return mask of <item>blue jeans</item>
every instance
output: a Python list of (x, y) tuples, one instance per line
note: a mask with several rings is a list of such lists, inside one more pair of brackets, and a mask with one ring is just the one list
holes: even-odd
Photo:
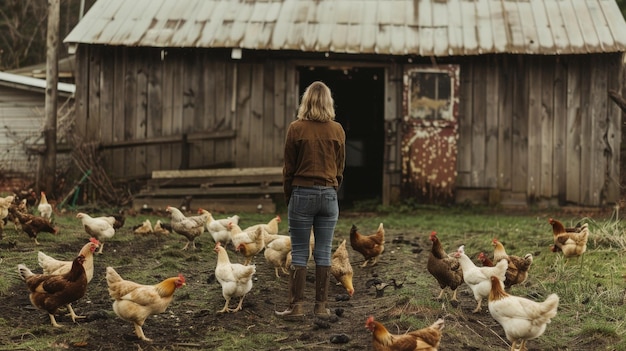
[(307, 187), (297, 186), (293, 188), (288, 207), (288, 224), (292, 247), (292, 266), (307, 266), (310, 250), (309, 246), (312, 227), (313, 228), (315, 243), (313, 254), (316, 265), (321, 266), (331, 266), (332, 242), (339, 214), (337, 191), (332, 187), (321, 186)]

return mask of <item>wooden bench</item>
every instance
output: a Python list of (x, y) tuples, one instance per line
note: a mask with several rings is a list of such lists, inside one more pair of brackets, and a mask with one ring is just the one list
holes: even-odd
[(161, 170), (152, 172), (152, 178), (148, 180), (146, 188), (135, 196), (134, 208), (141, 208), (147, 206), (154, 208), (163, 208), (168, 205), (180, 207), (179, 203), (192, 202), (193, 208), (201, 207), (211, 211), (228, 212), (237, 211), (254, 212), (260, 209), (268, 213), (275, 211), (275, 205), (272, 200), (272, 195), (283, 194), (282, 175), (282, 167), (260, 167), (258, 168), (235, 168), (213, 169), (183, 170)]

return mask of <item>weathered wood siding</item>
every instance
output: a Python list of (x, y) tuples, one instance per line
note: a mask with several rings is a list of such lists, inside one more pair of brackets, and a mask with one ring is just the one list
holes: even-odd
[[(44, 122), (45, 97), (43, 93), (24, 90), (0, 85), (0, 151), (0, 175), (5, 178), (12, 177), (19, 177), (27, 180), (34, 181), (38, 171), (39, 155), (35, 152), (35, 148), (45, 146), (42, 134)], [(68, 112), (72, 104), (66, 97), (59, 97), (58, 101), (59, 113), (59, 119)], [(60, 169), (66, 168), (71, 161), (67, 154), (61, 153), (57, 158), (57, 163)], [(59, 136), (58, 143), (67, 142)]]
[[(78, 53), (81, 66), (78, 73), (80, 83), (77, 93), (79, 119), (77, 125), (87, 141), (99, 142), (103, 147), (104, 162), (114, 178), (147, 178), (155, 170), (208, 168), (222, 166), (237, 167), (282, 166), (282, 153), (286, 126), (295, 116), (295, 72), (283, 61), (240, 62), (231, 60), (226, 54), (213, 51), (145, 49), (91, 46), (81, 48)], [(171, 139), (158, 143), (159, 138), (177, 137), (177, 142)], [(195, 133), (206, 133), (206, 137), (199, 136), (191, 137)], [(188, 138), (186, 146), (182, 139), (185, 134)]]
[(596, 206), (619, 200), (619, 162), (621, 113), (607, 97), (607, 90), (619, 88), (620, 55), (536, 56), (488, 56), (461, 64), (461, 105), (459, 117), (459, 153), (457, 187), (473, 189), (499, 189), (503, 200), (522, 194), (530, 201), (555, 200), (562, 204), (572, 203)]
[[(293, 58), (286, 55), (276, 56), (266, 52), (239, 60), (230, 59), (230, 50), (133, 48), (80, 45), (78, 53), (77, 110), (77, 128), (86, 138), (103, 146), (104, 161), (114, 179), (149, 178), (151, 171), (227, 167), (281, 167), (284, 137), (287, 125), (295, 118), (298, 97), (297, 66), (306, 54)], [(497, 201), (567, 203), (596, 206), (619, 200), (619, 164), (622, 122), (620, 110), (607, 98), (607, 89), (620, 89), (621, 54), (548, 56), (530, 55), (487, 55), (446, 59), (438, 63), (459, 64), (461, 72), (457, 169), (457, 190), (497, 192)], [(364, 61), (343, 61), (345, 65), (375, 64), (385, 69), (385, 120), (386, 138), (383, 170), (383, 203), (401, 200), (400, 122), (402, 113), (402, 64), (364, 57)], [(308, 63), (329, 64), (306, 57)], [(182, 142), (183, 134), (188, 137), (187, 143)]]

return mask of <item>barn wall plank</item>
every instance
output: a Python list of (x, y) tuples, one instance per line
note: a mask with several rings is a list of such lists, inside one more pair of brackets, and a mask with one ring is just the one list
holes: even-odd
[(497, 76), (498, 68), (496, 62), (491, 62), (486, 68), (486, 72), (485, 76), (486, 80), (485, 95), (485, 110), (484, 114), (485, 124), (484, 126), (485, 130), (485, 169), (483, 183), (483, 187), (490, 188), (497, 188), (498, 182), (498, 117), (498, 96), (501, 90), (499, 85), (498, 74)]
[(554, 122), (552, 127), (553, 151), (552, 169), (553, 183), (553, 187), (551, 196), (558, 198), (560, 204), (565, 202), (566, 176), (566, 150), (567, 120), (567, 67), (564, 62), (557, 60), (554, 64), (554, 98), (553, 109)]
[[(162, 66), (162, 99), (161, 97), (162, 105), (161, 126), (161, 136), (167, 136), (174, 135), (173, 129), (174, 109), (174, 99), (175, 93), (174, 89), (175, 83), (175, 69), (176, 63), (175, 59), (170, 56), (169, 53), (164, 58)], [(161, 169), (174, 169), (173, 160), (174, 156), (172, 150), (172, 144), (164, 144), (159, 147), (160, 153), (160, 157)]]
[(584, 202), (594, 206), (600, 206), (603, 202), (602, 197), (605, 190), (606, 178), (608, 168), (606, 152), (609, 148), (605, 140), (608, 125), (607, 114), (607, 91), (608, 87), (607, 78), (608, 73), (601, 57), (597, 55), (591, 56), (592, 64), (592, 75), (590, 101), (590, 113), (588, 117), (591, 121), (590, 146), (590, 150), (589, 158), (591, 162), (591, 171), (588, 188), (589, 189), (588, 200)]
[[(135, 126), (133, 139), (138, 140), (145, 139), (147, 134), (148, 113), (147, 115), (148, 73), (149, 69), (147, 60), (144, 58), (141, 60), (137, 60), (134, 73), (136, 76), (136, 105)], [(135, 155), (134, 176), (139, 177), (144, 177), (148, 175), (147, 168), (147, 146), (140, 146), (134, 148)]]
[[(223, 129), (234, 130), (239, 134), (233, 121), (235, 112), (231, 108), (231, 102), (234, 98), (233, 88), (234, 84), (234, 64), (221, 61), (216, 63), (213, 80), (216, 91), (215, 103), (216, 115), (216, 122), (213, 128), (219, 130)], [(235, 141), (231, 139), (223, 139), (214, 142), (214, 163), (219, 165), (222, 164), (228, 164), (235, 165)]]
[(582, 77), (583, 75), (582, 68), (586, 66), (581, 61), (573, 60), (568, 63), (568, 69), (567, 84), (568, 88), (567, 101), (567, 122), (565, 147), (566, 173), (566, 186), (567, 192), (565, 197), (567, 202), (579, 203), (581, 199), (580, 187), (581, 175), (581, 120), (583, 113), (583, 106), (581, 106), (581, 94), (583, 94)]
[(471, 146), (472, 136), (472, 112), (473, 106), (472, 91), (474, 72), (472, 64), (465, 64), (461, 66), (460, 75), (460, 86), (459, 107), (458, 122), (459, 126), (458, 131), (459, 135), (457, 149), (457, 169), (458, 173), (456, 186), (461, 187), (470, 187), (471, 183), (473, 167), (472, 166), (472, 150)]
[[(622, 112), (616, 104), (609, 100), (607, 108), (607, 117), (608, 121), (607, 132), (607, 148), (609, 152), (607, 154), (608, 169), (606, 189), (604, 194), (606, 202), (611, 203), (615, 203), (619, 201), (620, 197), (620, 169), (621, 151), (622, 135), (621, 131), (622, 125)], [(623, 67), (621, 63), (620, 55), (614, 55), (606, 66), (608, 77), (614, 76), (623, 77)], [(608, 79), (608, 90), (620, 91), (619, 81), (614, 79)]]
[(77, 130), (81, 132), (83, 136), (86, 136), (86, 126), (88, 118), (89, 92), (90, 85), (89, 84), (89, 58), (93, 49), (93, 48), (86, 46), (79, 46), (79, 47), (76, 53), (76, 61), (80, 63), (76, 68), (75, 77), (76, 90), (75, 97), (75, 108), (76, 114), (79, 118), (74, 119)]
[(591, 169), (593, 162), (590, 158), (594, 147), (593, 142), (593, 111), (592, 106), (593, 82), (595, 71), (591, 68), (592, 61), (590, 57), (585, 57), (581, 69), (581, 96), (580, 94), (581, 114), (580, 145), (580, 180), (578, 186), (580, 189), (580, 201), (584, 202), (592, 200), (590, 194), (596, 190), (590, 187), (595, 171)]
[[(185, 104), (184, 83), (184, 71), (185, 60), (180, 51), (170, 53), (173, 59), (172, 68), (174, 80), (172, 102), (173, 110), (171, 128), (171, 133), (174, 135), (180, 135), (185, 132), (183, 126), (183, 112)], [(172, 144), (172, 157), (170, 169), (183, 169), (182, 158), (183, 148), (181, 144)]]
[(275, 67), (275, 63), (270, 61), (266, 61), (261, 65), (264, 72), (262, 84), (262, 96), (260, 97), (262, 104), (261, 111), (263, 123), (261, 127), (263, 131), (263, 162), (261, 165), (266, 164), (272, 164), (274, 152), (275, 141), (282, 136), (277, 135), (274, 126), (274, 119), (275, 113), (273, 101), (275, 88), (275, 78), (274, 73)]
[(236, 100), (235, 123), (238, 134), (235, 150), (235, 155), (236, 165), (247, 165), (250, 160), (251, 136), (251, 127), (250, 122), (251, 108), (250, 103), (251, 85), (250, 85), (253, 69), (251, 64), (247, 63), (237, 64), (236, 79), (237, 86), (235, 87), (236, 95)]
[[(182, 121), (182, 129), (184, 133), (190, 133), (198, 130), (197, 115), (200, 108), (200, 103), (198, 98), (199, 90), (199, 77), (198, 70), (200, 66), (197, 55), (183, 55), (183, 98)], [(183, 167), (198, 168), (201, 164), (201, 160), (198, 147), (196, 143), (189, 143), (187, 149), (183, 149), (181, 155)]]
[(527, 194), (528, 186), (527, 178), (528, 172), (528, 106), (528, 98), (529, 74), (524, 63), (517, 57), (516, 64), (513, 69), (516, 73), (516, 83), (512, 92), (514, 109), (512, 129), (512, 148), (511, 152), (512, 168), (512, 176), (511, 189), (513, 193), (522, 193)]
[(527, 136), (528, 140), (527, 163), (528, 167), (527, 178), (527, 195), (531, 200), (540, 197), (541, 179), (541, 154), (542, 142), (541, 138), (542, 118), (542, 88), (541, 67), (535, 63), (527, 67), (528, 81), (528, 93), (529, 91), (527, 122), (529, 127)]
[(284, 162), (284, 141), (286, 134), (286, 126), (292, 117), (286, 109), (287, 88), (286, 67), (284, 63), (276, 60), (273, 64), (273, 79), (274, 89), (273, 94), (271, 97), (271, 102), (273, 106), (273, 121), (272, 125), (274, 126), (276, 137), (273, 143), (273, 147), (271, 155), (272, 163), (273, 164), (282, 166)]
[(271, 122), (271, 116), (265, 116), (263, 107), (264, 99), (263, 97), (264, 93), (263, 84), (264, 86), (264, 65), (254, 63), (251, 67), (251, 73), (249, 85), (250, 86), (249, 112), (245, 118), (249, 121), (249, 143), (248, 148), (249, 152), (247, 165), (254, 167), (263, 166), (267, 160), (265, 152), (267, 149), (266, 144), (271, 144), (273, 135), (269, 128), (265, 128), (266, 124), (270, 124), (265, 121)]
[[(152, 54), (147, 56), (146, 59), (148, 73), (147, 80), (147, 104), (146, 108), (147, 112), (146, 119), (146, 138), (150, 138), (159, 136), (163, 136), (163, 93), (162, 89), (163, 71), (162, 62), (156, 51)], [(161, 145), (150, 145), (146, 147), (146, 170), (149, 175), (154, 170), (162, 169), (161, 160)]]
[(510, 59), (502, 58), (498, 67), (498, 93), (497, 97), (498, 109), (497, 113), (498, 117), (498, 142), (497, 146), (498, 168), (498, 183), (497, 188), (502, 190), (511, 191), (511, 178), (512, 160), (511, 155), (512, 139), (513, 104), (512, 93), (515, 82)]
[[(124, 96), (124, 114), (126, 117), (124, 120), (124, 140), (134, 140), (136, 133), (136, 121), (141, 118), (137, 105), (137, 93), (138, 93), (136, 72), (137, 66), (137, 60), (129, 57), (125, 67)], [(124, 157), (127, 161), (126, 168), (128, 177), (136, 176), (136, 163), (141, 161), (136, 154), (136, 150), (133, 148), (126, 148)]]
[[(216, 64), (214, 60), (210, 60), (206, 52), (201, 54), (203, 64), (201, 66), (202, 77), (201, 82), (202, 92), (202, 96), (204, 127), (205, 130), (212, 130), (216, 125), (216, 90), (217, 92), (216, 84), (213, 79), (216, 72)], [(198, 141), (199, 150), (203, 165), (210, 165), (215, 163), (215, 140)]]
[[(553, 190), (556, 186), (554, 175), (555, 148), (553, 139), (554, 119), (554, 79), (553, 75), (554, 65), (549, 58), (542, 58), (538, 66), (541, 73), (541, 79), (539, 83), (541, 84), (540, 124), (538, 139), (540, 146), (540, 159), (537, 164), (540, 166), (539, 173), (539, 184), (538, 195), (548, 199), (552, 198)], [(530, 128), (529, 131), (536, 130), (535, 128)]]
[[(125, 83), (126, 49), (119, 49), (114, 51), (114, 65), (110, 70), (112, 74), (111, 78), (113, 81), (114, 93), (114, 105), (112, 115), (107, 118), (111, 118), (111, 127), (113, 132), (112, 141), (120, 141), (125, 140), (125, 119), (132, 116), (125, 116)], [(112, 158), (110, 161), (112, 171), (119, 176), (123, 177), (127, 171), (125, 166), (127, 161), (125, 157), (125, 151), (120, 149), (115, 149), (110, 151)]]
[(475, 65), (472, 86), (473, 98), (472, 119), (471, 165), (472, 169), (471, 176), (471, 186), (480, 188), (486, 186), (485, 180), (487, 175), (486, 170), (486, 118), (487, 111), (486, 107), (487, 103), (487, 80), (488, 68), (486, 63), (480, 63)]
[(87, 107), (87, 115), (85, 139), (86, 141), (93, 140), (100, 140), (101, 135), (100, 100), (101, 88), (100, 84), (101, 76), (101, 56), (102, 48), (93, 48), (90, 50), (89, 63), (89, 79), (88, 83), (89, 89), (89, 103)]

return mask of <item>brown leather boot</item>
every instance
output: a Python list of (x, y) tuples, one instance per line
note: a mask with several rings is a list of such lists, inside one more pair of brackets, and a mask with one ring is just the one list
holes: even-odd
[(281, 316), (288, 319), (292, 318), (303, 317), (304, 313), (303, 305), (304, 299), (304, 290), (306, 282), (306, 278), (307, 268), (304, 266), (292, 266), (290, 271), (289, 280), (289, 307), (283, 312), (275, 311), (275, 315)]
[(314, 313), (316, 317), (325, 318), (330, 318), (330, 311), (327, 307), (327, 301), (329, 286), (330, 266), (316, 266), (316, 277), (315, 281), (316, 289), (315, 288), (316, 296), (316, 300), (314, 309)]

